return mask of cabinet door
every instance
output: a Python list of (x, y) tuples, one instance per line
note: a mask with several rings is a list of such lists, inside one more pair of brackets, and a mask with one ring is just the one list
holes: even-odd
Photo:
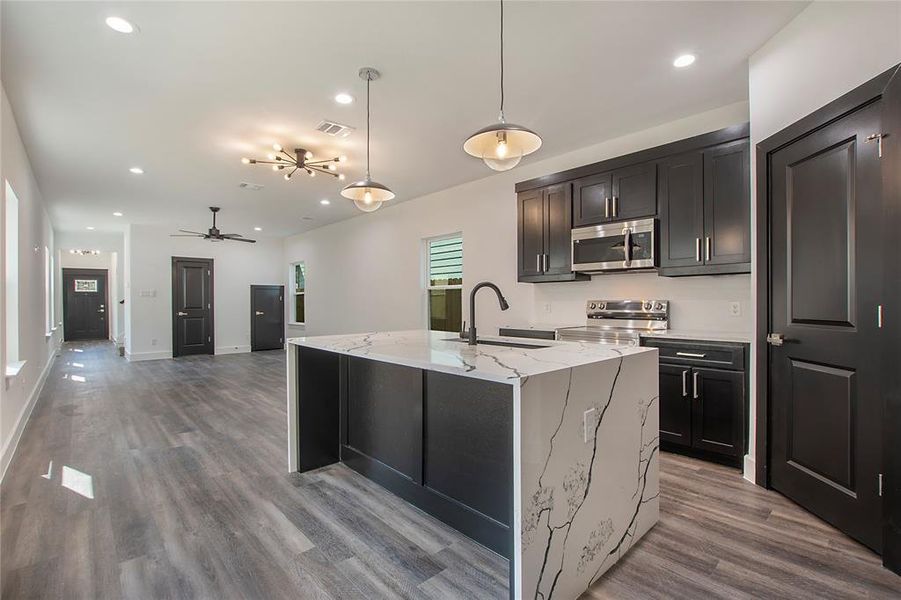
[(573, 184), (573, 223), (575, 227), (599, 223), (613, 219), (611, 203), (612, 196), (611, 173), (603, 173), (578, 180)]
[(740, 456), (744, 453), (743, 436), (744, 373), (740, 372), (695, 367), (692, 371), (691, 389), (693, 398), (692, 421), (692, 445), (696, 448), (733, 456)]
[(702, 239), (704, 235), (703, 222), (704, 211), (703, 206), (704, 195), (703, 180), (703, 156), (701, 152), (692, 152), (664, 159), (658, 165), (658, 193), (660, 213), (660, 268), (702, 265), (703, 261)]
[(545, 220), (544, 200), (543, 191), (539, 189), (523, 192), (518, 195), (518, 273), (519, 277), (539, 275), (542, 273), (543, 264)]
[(659, 364), (659, 407), (660, 439), (669, 442), (685, 446), (691, 446), (692, 441), (691, 430), (691, 407), (690, 387), (691, 368), (664, 364)]
[(544, 234), (545, 246), (544, 250), (547, 255), (544, 274), (562, 274), (571, 272), (571, 240), (572, 218), (572, 205), (571, 184), (567, 183), (548, 187), (544, 192), (545, 200), (545, 230)]
[(704, 152), (704, 186), (705, 264), (750, 263), (750, 159), (749, 142), (745, 139), (710, 148)]
[(651, 162), (632, 166), (614, 171), (611, 177), (612, 189), (611, 209), (613, 220), (625, 220), (656, 216), (657, 209), (656, 163)]

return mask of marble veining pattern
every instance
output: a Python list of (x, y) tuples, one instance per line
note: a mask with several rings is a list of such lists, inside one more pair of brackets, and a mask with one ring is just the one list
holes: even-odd
[(457, 340), (454, 333), (414, 330), (292, 338), (288, 339), (289, 344), (308, 347), (409, 366), (513, 384), (522, 378), (606, 360), (614, 360), (623, 354), (647, 352), (646, 348), (626, 348), (580, 342), (513, 339), (497, 337), (483, 338), (488, 340), (541, 344), (541, 348), (519, 348), (480, 344), (474, 347)]
[(656, 379), (641, 376), (656, 371), (656, 355), (634, 354), (621, 347), (615, 347), (616, 360), (597, 365), (575, 367), (531, 378), (521, 390), (521, 430), (522, 434), (521, 473), (522, 515), (521, 519), (522, 561), (521, 597), (548, 600), (552, 598), (575, 599), (620, 558), (658, 519), (658, 392)]

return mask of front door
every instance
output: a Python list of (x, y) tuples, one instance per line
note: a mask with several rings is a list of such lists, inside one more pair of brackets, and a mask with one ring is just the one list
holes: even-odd
[(784, 334), (784, 343), (769, 345), (771, 416), (771, 486), (876, 551), (881, 549), (879, 481), (882, 432), (881, 363), (877, 318), (883, 276), (880, 169), (877, 144), (866, 143), (867, 136), (880, 131), (880, 107), (878, 102), (864, 107), (771, 153), (771, 246), (770, 331)]
[(108, 339), (107, 300), (107, 269), (63, 269), (64, 294), (63, 299), (64, 323), (64, 337), (65, 341), (97, 339)]
[(182, 258), (172, 257), (173, 321), (173, 357), (195, 354), (214, 354), (213, 303), (213, 259)]
[(251, 285), (251, 351), (281, 349), (284, 345), (284, 286), (276, 285)]

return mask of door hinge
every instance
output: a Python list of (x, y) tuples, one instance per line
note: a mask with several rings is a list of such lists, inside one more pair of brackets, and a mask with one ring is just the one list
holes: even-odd
[(878, 473), (878, 494), (881, 498), (883, 495), (883, 482), (884, 478), (882, 473)]
[(877, 148), (878, 158), (883, 158), (883, 144), (882, 140), (888, 134), (880, 133), (875, 133), (870, 135), (865, 138), (865, 142), (868, 143), (873, 141), (877, 141)]
[(280, 338), (280, 343), (283, 343), (283, 338)]
[(211, 272), (209, 269), (207, 272), (208, 276), (212, 275), (211, 274)]
[(879, 328), (883, 328), (883, 307), (881, 304), (877, 306), (877, 327)]

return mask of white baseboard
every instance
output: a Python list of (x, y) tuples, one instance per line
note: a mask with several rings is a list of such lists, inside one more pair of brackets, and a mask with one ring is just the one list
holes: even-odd
[(148, 352), (132, 353), (125, 352), (126, 359), (130, 362), (135, 362), (152, 360), (169, 359), (173, 358), (171, 350), (169, 351)]
[(19, 414), (11, 436), (0, 452), (0, 483), (5, 476), (7, 469), (13, 458), (19, 442), (29, 419), (46, 381), (52, 366), (57, 356), (58, 346), (48, 355), (48, 359), (28, 399)]
[(251, 347), (248, 345), (242, 345), (240, 346), (223, 346), (215, 348), (215, 355), (233, 354), (251, 352)]
[(756, 483), (756, 462), (755, 458), (750, 455), (745, 455), (743, 463), (743, 478), (752, 483)]

